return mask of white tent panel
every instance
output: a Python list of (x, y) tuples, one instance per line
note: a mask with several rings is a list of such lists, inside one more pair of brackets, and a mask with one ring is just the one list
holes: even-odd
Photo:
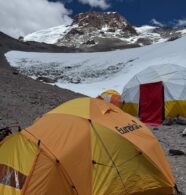
[(167, 82), (168, 83), (164, 83), (164, 97), (165, 101), (176, 100), (185, 100), (186, 98), (186, 93), (185, 94), (183, 92), (185, 91), (186, 92), (186, 86), (185, 85), (181, 85), (173, 83)]
[(123, 99), (121, 100), (126, 102), (126, 103), (130, 102), (137, 103), (139, 102), (139, 85), (132, 88), (128, 89), (125, 89), (125, 93), (122, 93), (121, 99)]
[[(137, 103), (137, 100), (139, 103), (139, 88), (140, 84), (151, 83), (162, 81), (164, 86), (165, 92), (164, 90), (165, 100), (185, 100), (186, 98), (186, 68), (178, 65), (170, 64), (164, 64), (162, 65), (157, 65), (151, 66), (145, 69), (134, 76), (126, 85), (123, 90), (123, 94), (122, 95), (124, 101), (126, 97), (126, 101)], [(134, 95), (136, 94), (137, 92), (138, 96)], [(135, 90), (137, 90), (137, 91), (135, 94)]]
[(123, 89), (125, 90), (129, 90), (127, 89), (140, 85), (141, 81), (139, 79), (137, 75), (135, 75), (128, 83), (126, 86), (127, 87)]

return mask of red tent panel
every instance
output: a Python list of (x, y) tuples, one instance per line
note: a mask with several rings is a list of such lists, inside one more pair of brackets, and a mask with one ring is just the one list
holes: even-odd
[(139, 112), (141, 120), (142, 121), (145, 123), (153, 125), (158, 125), (162, 123), (163, 111), (163, 87), (162, 82), (155, 82), (157, 83), (152, 83), (144, 84), (140, 85), (140, 97)]

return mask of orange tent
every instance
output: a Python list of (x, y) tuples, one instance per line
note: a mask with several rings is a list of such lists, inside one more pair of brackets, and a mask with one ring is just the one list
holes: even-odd
[(113, 105), (98, 99), (88, 98), (80, 98), (65, 103), (44, 115), (30, 127), (17, 134), (8, 137), (0, 143), (0, 195), (72, 195), (76, 194), (83, 195), (117, 195), (121, 194), (130, 195), (170, 195), (174, 193), (174, 179), (170, 168), (161, 146), (150, 130), (142, 123), (135, 118), (125, 113), (121, 110)]

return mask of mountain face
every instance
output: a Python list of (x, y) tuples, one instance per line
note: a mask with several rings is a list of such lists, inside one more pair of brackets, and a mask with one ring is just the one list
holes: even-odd
[(151, 26), (145, 26), (137, 27), (130, 24), (128, 22), (124, 17), (115, 12), (87, 12), (75, 16), (71, 25), (67, 26), (62, 25), (57, 27), (52, 28), (36, 32), (28, 35), (24, 37), (24, 41), (31, 41), (44, 42), (50, 44), (54, 44), (61, 47), (62, 46), (81, 49), (84, 51), (104, 51), (108, 50), (135, 47), (168, 41), (172, 41), (180, 37), (186, 33), (186, 28), (155, 27)]
[(70, 29), (65, 36), (58, 40), (57, 45), (68, 45), (78, 47), (95, 46), (93, 45), (101, 44), (106, 41), (104, 40), (111, 39), (118, 39), (125, 38), (133, 36), (137, 34), (136, 30), (130, 25), (127, 22), (125, 18), (114, 12), (112, 13), (102, 13), (90, 12), (92, 13), (87, 13), (81, 14), (75, 17)]

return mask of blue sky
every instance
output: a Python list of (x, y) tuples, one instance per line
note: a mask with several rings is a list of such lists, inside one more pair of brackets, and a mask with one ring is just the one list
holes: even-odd
[[(92, 11), (116, 11), (125, 16), (128, 21), (133, 24), (140, 25), (146, 24), (150, 24), (152, 19), (155, 19), (161, 23), (165, 24), (166, 25), (174, 25), (174, 24), (179, 22), (180, 21), (186, 20), (186, 0), (105, 0), (105, 2), (109, 5), (111, 5), (106, 9), (102, 9), (98, 6), (96, 7), (90, 6), (90, 2), (89, 5), (88, 2), (95, 1), (93, 0), (84, 0), (84, 2), (87, 2), (86, 4), (84, 3), (84, 4), (80, 2), (82, 0), (49, 0), (52, 1), (59, 1), (63, 3), (67, 9), (71, 9), (72, 11), (72, 15), (75, 15), (81, 12)], [(99, 1), (103, 1), (101, 0), (96, 0)]]

